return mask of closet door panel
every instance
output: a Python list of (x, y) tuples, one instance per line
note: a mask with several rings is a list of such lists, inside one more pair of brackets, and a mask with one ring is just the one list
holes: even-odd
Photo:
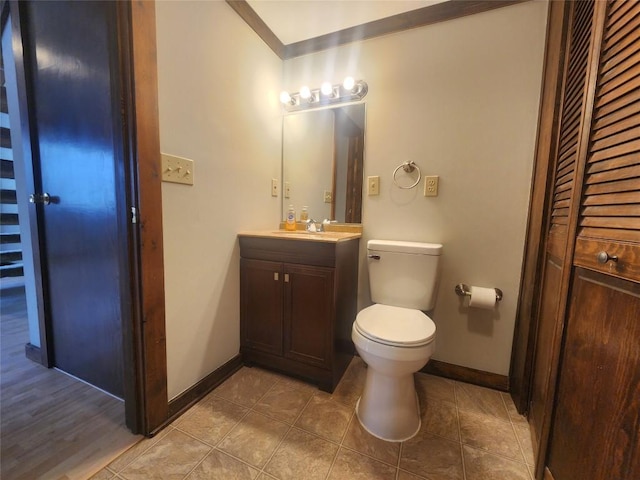
[(611, 278), (606, 275), (578, 268), (575, 273), (568, 318), (562, 370), (557, 396), (557, 405), (548, 464), (555, 480), (628, 480), (640, 478), (640, 343), (640, 284)]
[[(576, 196), (575, 188), (579, 154), (584, 150), (584, 122), (587, 105), (587, 83), (589, 76), (589, 57), (592, 44), (594, 5), (592, 1), (570, 2), (569, 21), (566, 50), (568, 54), (565, 60), (561, 105), (556, 153), (553, 163), (553, 177), (549, 200), (551, 212), (547, 235), (542, 291), (538, 307), (540, 312), (534, 354), (529, 414), (529, 420), (536, 450), (544, 453), (549, 431), (561, 338), (566, 305), (565, 298), (570, 258), (575, 236)], [(544, 454), (538, 459), (543, 460)]]
[[(584, 178), (584, 193), (582, 197), (574, 264), (613, 276), (640, 282), (640, 36), (633, 27), (640, 19), (640, 4), (630, 8), (625, 1), (609, 2), (605, 23), (605, 31), (601, 51), (591, 131)], [(597, 257), (603, 252), (616, 260), (603, 261)]]

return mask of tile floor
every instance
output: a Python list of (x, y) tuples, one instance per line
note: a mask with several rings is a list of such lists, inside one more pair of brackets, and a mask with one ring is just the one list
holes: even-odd
[(356, 356), (334, 393), (330, 395), (302, 382), (261, 369), (244, 367), (154, 438), (144, 440), (123, 454), (94, 476), (94, 480), (200, 479), (315, 480), (378, 480), (532, 480), (533, 459), (526, 420), (517, 413), (508, 394), (424, 374), (415, 375), (422, 413), (422, 429), (416, 437), (400, 444), (381, 441), (363, 431), (354, 413), (355, 404), (363, 385), (366, 366)]

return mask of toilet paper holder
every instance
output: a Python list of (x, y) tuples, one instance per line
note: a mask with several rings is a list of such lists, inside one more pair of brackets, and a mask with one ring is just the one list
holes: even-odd
[[(467, 284), (457, 284), (455, 287), (455, 293), (459, 296), (471, 296), (471, 292), (469, 286), (465, 285)], [(501, 289), (497, 288), (495, 288), (496, 296), (496, 301), (501, 301), (503, 297), (503, 293)]]

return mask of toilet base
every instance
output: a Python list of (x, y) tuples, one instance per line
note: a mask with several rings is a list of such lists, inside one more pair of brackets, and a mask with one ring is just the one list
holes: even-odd
[(406, 441), (414, 436), (419, 432), (421, 425), (419, 402), (415, 388), (413, 373), (397, 376), (389, 376), (377, 372), (368, 367), (364, 390), (356, 405), (356, 414), (361, 425), (370, 434), (385, 441), (396, 442)]

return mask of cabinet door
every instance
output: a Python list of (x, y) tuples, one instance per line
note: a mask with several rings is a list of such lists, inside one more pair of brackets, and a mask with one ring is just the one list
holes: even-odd
[(334, 270), (330, 268), (285, 264), (284, 273), (284, 355), (289, 358), (312, 365), (327, 367), (331, 367), (331, 340), (333, 334), (334, 316)]
[(282, 263), (247, 259), (241, 259), (241, 343), (242, 347), (282, 356), (282, 342), (283, 326), (282, 322), (283, 300), (282, 278), (283, 274), (283, 267)]
[(557, 397), (557, 406), (550, 443), (548, 467), (555, 480), (628, 480), (640, 478), (640, 444), (639, 440), (640, 386), (640, 284), (615, 278), (600, 273), (578, 268), (574, 277), (567, 326), (564, 356)]

